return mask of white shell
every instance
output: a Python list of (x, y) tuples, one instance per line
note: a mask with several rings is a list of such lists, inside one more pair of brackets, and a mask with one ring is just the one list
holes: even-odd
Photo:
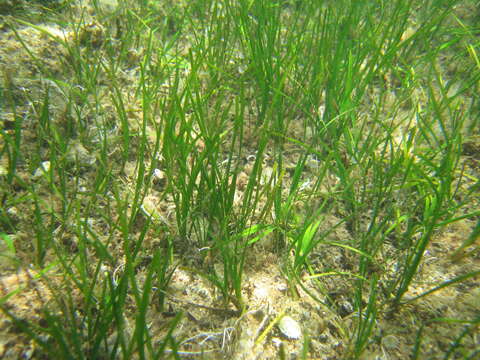
[(280, 331), (286, 338), (295, 340), (300, 338), (302, 334), (302, 332), (300, 326), (295, 320), (288, 316), (284, 316), (278, 323), (278, 327)]
[(50, 161), (43, 161), (40, 165), (40, 167), (36, 169), (33, 175), (33, 177), (34, 179), (42, 177), (44, 175), (45, 175), (49, 172), (51, 165)]

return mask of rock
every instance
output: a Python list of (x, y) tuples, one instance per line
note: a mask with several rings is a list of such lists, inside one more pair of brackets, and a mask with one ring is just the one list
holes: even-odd
[(288, 316), (284, 316), (278, 323), (278, 327), (281, 333), (288, 339), (292, 340), (296, 340), (300, 338), (302, 334), (302, 332), (299, 324), (292, 318)]

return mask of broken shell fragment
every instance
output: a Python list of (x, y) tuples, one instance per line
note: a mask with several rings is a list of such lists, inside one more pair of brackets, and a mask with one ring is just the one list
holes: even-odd
[(51, 165), (50, 161), (43, 161), (40, 166), (40, 167), (36, 169), (33, 175), (33, 178), (36, 179), (41, 177), (49, 172)]
[(284, 316), (278, 323), (278, 327), (281, 333), (288, 339), (295, 340), (300, 338), (302, 334), (300, 326), (294, 319), (288, 316)]

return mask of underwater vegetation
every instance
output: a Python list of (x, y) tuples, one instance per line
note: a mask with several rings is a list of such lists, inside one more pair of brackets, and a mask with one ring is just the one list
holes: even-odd
[(430, 0), (354, 1), (180, 0), (175, 2), (140, 0), (0, 1), (0, 337), (0, 358), (57, 359), (275, 359), (475, 359), (479, 356), (480, 262), (479, 242), (480, 216), (479, 46), (478, 5), (473, 1)]

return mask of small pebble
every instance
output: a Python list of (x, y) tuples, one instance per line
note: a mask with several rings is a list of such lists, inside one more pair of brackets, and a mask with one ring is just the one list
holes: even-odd
[(295, 340), (300, 338), (302, 334), (300, 326), (295, 320), (288, 316), (284, 316), (278, 323), (278, 327), (281, 333), (288, 339), (290, 339)]
[(159, 169), (154, 169), (153, 171), (153, 175), (152, 180), (153, 184), (163, 189), (166, 186), (167, 182), (167, 177), (165, 173)]
[(382, 345), (388, 350), (394, 350), (399, 346), (399, 342), (398, 338), (393, 335), (386, 335), (382, 340)]

